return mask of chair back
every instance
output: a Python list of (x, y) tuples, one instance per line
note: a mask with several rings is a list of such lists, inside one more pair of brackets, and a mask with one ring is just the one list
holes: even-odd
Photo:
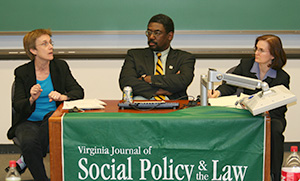
[(11, 100), (12, 114), (12, 122), (13, 124), (13, 120), (15, 119), (15, 110), (12, 105), (12, 104), (14, 100), (14, 95), (15, 85), (15, 81), (13, 81), (11, 89)]
[[(15, 117), (16, 112), (12, 104), (13, 104), (14, 98), (15, 83), (15, 80), (12, 84), (11, 91), (11, 103), (12, 107), (11, 105), (12, 111), (12, 124), (13, 124)], [(18, 137), (13, 137), (12, 139), (15, 145), (19, 147), (20, 149), (20, 141), (16, 138)]]

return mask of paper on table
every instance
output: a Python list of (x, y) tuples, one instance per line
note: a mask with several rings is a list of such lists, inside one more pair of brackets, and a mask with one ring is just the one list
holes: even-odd
[(240, 104), (237, 104), (237, 102), (245, 97), (249, 97), (250, 96), (242, 93), (241, 93), (239, 97), (236, 95), (227, 96), (223, 96), (216, 98), (209, 98), (208, 102), (212, 105), (210, 106), (218, 106), (231, 107), (236, 108), (243, 109)]
[(76, 107), (80, 109), (102, 109), (106, 108), (103, 106), (107, 104), (106, 103), (100, 100), (96, 99), (79, 99), (81, 100), (68, 101), (64, 101), (63, 108), (64, 109), (74, 109), (72, 108)]

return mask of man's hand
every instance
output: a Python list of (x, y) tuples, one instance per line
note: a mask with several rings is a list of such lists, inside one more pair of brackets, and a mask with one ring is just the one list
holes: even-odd
[(145, 75), (142, 75), (139, 79), (144, 81), (150, 84), (151, 84), (151, 76), (149, 75), (143, 74)]
[(156, 93), (156, 95), (165, 95), (169, 96), (173, 94), (172, 93), (166, 90), (160, 88)]

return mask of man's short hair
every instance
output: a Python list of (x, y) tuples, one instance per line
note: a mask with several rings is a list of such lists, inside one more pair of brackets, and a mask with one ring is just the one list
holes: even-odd
[(158, 14), (154, 16), (149, 20), (148, 25), (153, 22), (159, 23), (163, 25), (166, 31), (166, 33), (173, 32), (174, 32), (174, 25), (173, 21), (169, 16), (162, 14)]

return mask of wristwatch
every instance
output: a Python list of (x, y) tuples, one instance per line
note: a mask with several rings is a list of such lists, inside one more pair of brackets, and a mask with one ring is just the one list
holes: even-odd
[(144, 82), (146, 80), (144, 78), (148, 75), (145, 74), (141, 76), (141, 78)]

